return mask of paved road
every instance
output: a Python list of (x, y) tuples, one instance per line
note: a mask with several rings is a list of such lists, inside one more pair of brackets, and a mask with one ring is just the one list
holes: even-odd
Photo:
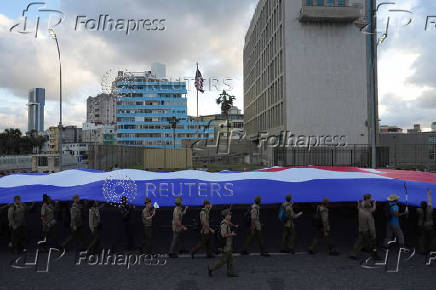
[(91, 289), (232, 289), (409, 289), (436, 289), (436, 264), (429, 266), (425, 266), (423, 256), (417, 255), (408, 262), (401, 262), (399, 273), (386, 273), (383, 268), (377, 269), (362, 269), (358, 261), (352, 261), (345, 255), (333, 257), (322, 251), (313, 257), (305, 253), (293, 255), (274, 255), (269, 258), (254, 256), (235, 257), (235, 268), (240, 277), (236, 278), (227, 278), (225, 274), (225, 267), (214, 273), (211, 279), (207, 274), (207, 264), (213, 261), (200, 257), (193, 260), (188, 257), (168, 260), (165, 266), (133, 266), (128, 270), (123, 266), (91, 266), (84, 263), (80, 266), (74, 265), (78, 258), (70, 252), (60, 260), (52, 262), (48, 273), (36, 273), (35, 268), (21, 269), (13, 269), (9, 264), (15, 257), (11, 254), (3, 252), (0, 256), (0, 289)]

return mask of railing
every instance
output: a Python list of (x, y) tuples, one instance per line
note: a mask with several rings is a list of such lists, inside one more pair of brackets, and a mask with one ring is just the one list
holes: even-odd
[(0, 169), (1, 171), (20, 170), (28, 170), (32, 169), (32, 156), (30, 155), (21, 155), (19, 156), (0, 156)]

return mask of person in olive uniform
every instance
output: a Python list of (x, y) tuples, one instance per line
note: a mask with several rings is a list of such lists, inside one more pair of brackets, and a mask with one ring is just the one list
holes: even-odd
[(261, 256), (267, 257), (271, 256), (266, 252), (265, 252), (263, 239), (262, 230), (260, 219), (260, 212), (261, 196), (257, 196), (254, 200), (255, 203), (251, 206), (250, 217), (250, 221), (251, 223), (250, 228), (250, 232), (245, 241), (241, 255), (248, 255), (248, 248), (251, 243), (253, 238), (256, 238), (258, 242), (260, 248)]
[(188, 208), (189, 207), (184, 207), (186, 208), (182, 209), (182, 200), (180, 196), (176, 198), (175, 203), (176, 207), (174, 208), (173, 215), (172, 223), (173, 237), (172, 242), (170, 247), (169, 256), (171, 258), (177, 258), (178, 256), (175, 252), (175, 250), (176, 246), (180, 243), (182, 232), (186, 231), (187, 227), (182, 224), (182, 220), (184, 215), (185, 215)]
[(43, 204), (41, 208), (42, 233), (45, 241), (42, 245), (46, 251), (48, 245), (53, 245), (59, 246), (58, 245), (55, 239), (56, 233), (56, 225), (57, 223), (55, 217), (55, 205), (52, 201), (50, 196), (43, 194)]
[(84, 244), (83, 222), (82, 211), (82, 207), (79, 203), (81, 198), (76, 193), (73, 197), (73, 202), (72, 206), (70, 210), (71, 220), (70, 224), (72, 232), (70, 236), (66, 239), (62, 245), (63, 248), (65, 248), (72, 242), (76, 243), (79, 250), (83, 248)]
[(11, 235), (12, 249), (14, 253), (19, 253), (25, 250), (25, 243), (26, 237), (25, 232), (26, 234), (25, 225), (26, 227), (25, 218), (26, 207), (21, 201), (21, 196), (14, 196), (14, 204), (9, 207), (8, 214), (8, 218), (9, 224), (11, 231)]
[(99, 206), (99, 205), (97, 201), (93, 201), (89, 209), (89, 228), (92, 234), (92, 240), (87, 249), (88, 253), (92, 254), (96, 253), (97, 250), (100, 244), (101, 238), (100, 239), (101, 233), (101, 223), (100, 208), (105, 205)]
[(371, 249), (372, 257), (377, 260), (376, 235), (376, 231), (374, 219), (373, 214), (376, 210), (376, 201), (371, 202), (372, 196), (371, 194), (366, 194), (363, 196), (364, 200), (362, 202), (358, 201), (358, 217), (359, 233), (358, 240), (354, 243), (353, 251), (350, 257), (352, 259), (357, 259), (357, 255), (363, 248), (367, 248)]
[(212, 264), (208, 266), (208, 272), (209, 276), (212, 276), (212, 272), (218, 269), (225, 264), (227, 264), (227, 277), (235, 277), (239, 276), (233, 272), (233, 238), (237, 234), (231, 230), (231, 212), (229, 208), (223, 211), (224, 218), (220, 225), (220, 233), (223, 239), (225, 239), (225, 244), (222, 255), (219, 260)]
[(212, 203), (208, 200), (204, 200), (203, 204), (204, 206), (201, 211), (200, 214), (201, 229), (200, 232), (201, 236), (201, 240), (199, 242), (191, 251), (191, 255), (194, 260), (194, 256), (203, 246), (206, 248), (207, 258), (213, 258), (212, 250), (211, 245), (211, 238), (215, 233), (215, 231), (210, 227), (209, 223), (210, 211), (212, 207)]
[(142, 213), (142, 220), (144, 227), (145, 235), (145, 239), (142, 250), (147, 254), (152, 254), (152, 222), (153, 218), (155, 215), (156, 211), (154, 207), (152, 205), (151, 199), (147, 198), (146, 197), (145, 203), (145, 207)]
[(427, 202), (423, 201), (420, 208), (417, 208), (418, 224), (417, 222), (419, 233), (419, 237), (420, 249), (422, 254), (427, 254), (430, 252), (433, 240), (434, 235), (433, 228), (433, 211), (431, 190), (429, 188), (427, 191)]
[(135, 206), (130, 204), (129, 204), (128, 200), (126, 196), (122, 196), (121, 198), (121, 202), (119, 206), (122, 224), (122, 233), (119, 237), (119, 243), (120, 245), (124, 237), (125, 240), (126, 238), (126, 248), (129, 250), (133, 250), (135, 246), (135, 242), (134, 227), (133, 219), (132, 217)]
[(302, 214), (302, 212), (296, 213), (294, 212), (292, 200), (292, 195), (288, 194), (286, 197), (286, 201), (281, 205), (285, 210), (288, 218), (284, 224), (283, 234), (282, 238), (281, 247), (281, 253), (290, 253), (295, 254), (295, 243), (296, 233), (294, 223), (294, 219), (299, 218)]
[(316, 223), (315, 225), (316, 229), (315, 228), (316, 233), (311, 246), (308, 250), (309, 254), (314, 254), (316, 251), (318, 243), (320, 239), (325, 239), (327, 243), (329, 255), (333, 255), (334, 256), (339, 254), (335, 249), (332, 243), (330, 236), (329, 213), (328, 206), (329, 200), (326, 198), (324, 198), (321, 205), (317, 206), (316, 211), (315, 217)]

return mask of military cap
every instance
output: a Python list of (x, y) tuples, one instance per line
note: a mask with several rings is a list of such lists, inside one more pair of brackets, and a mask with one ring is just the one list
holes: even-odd
[(231, 216), (231, 210), (229, 209), (224, 209), (221, 213), (223, 217), (225, 217), (230, 214)]

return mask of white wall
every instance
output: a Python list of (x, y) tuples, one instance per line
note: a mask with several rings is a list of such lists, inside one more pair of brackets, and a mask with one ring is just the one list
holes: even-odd
[(297, 135), (330, 135), (347, 136), (347, 144), (368, 144), (368, 131), (365, 124), (368, 115), (367, 98), (367, 67), (366, 36), (354, 24), (300, 23), (298, 17), (302, 4), (300, 0), (285, 0), (285, 53), (286, 75), (286, 119), (287, 129)]

